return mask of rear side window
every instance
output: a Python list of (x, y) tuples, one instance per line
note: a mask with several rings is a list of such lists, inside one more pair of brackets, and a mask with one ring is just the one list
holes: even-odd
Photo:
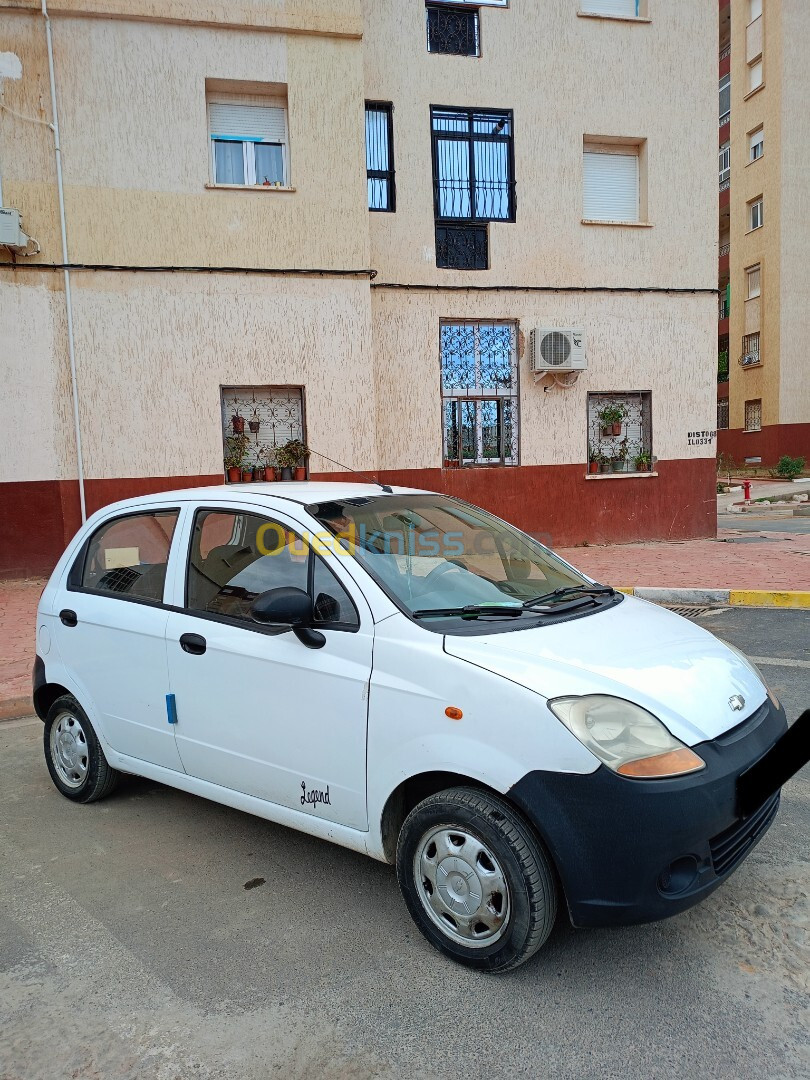
[(187, 576), (187, 608), (193, 612), (230, 616), (256, 629), (250, 614), (251, 603), (262, 593), (280, 587), (293, 587), (309, 592), (314, 598), (315, 622), (335, 628), (357, 628), (359, 620), (351, 599), (330, 570), (299, 534), (272, 520), (255, 514), (213, 510), (200, 510), (195, 517)]
[(81, 587), (93, 592), (127, 597), (156, 602), (162, 602), (166, 571), (171, 543), (179, 512), (173, 509), (124, 516), (105, 523), (92, 536), (87, 547), (81, 579)]

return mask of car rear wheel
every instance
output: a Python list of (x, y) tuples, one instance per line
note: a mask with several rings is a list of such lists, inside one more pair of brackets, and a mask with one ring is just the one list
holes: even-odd
[(419, 929), (434, 947), (461, 963), (486, 971), (503, 972), (522, 964), (542, 946), (551, 931), (556, 914), (557, 891), (552, 867), (536, 835), (508, 802), (489, 792), (460, 787), (439, 792), (418, 804), (407, 817), (400, 832), (397, 851), (397, 876), (406, 904)]
[(55, 701), (48, 712), (44, 727), (44, 751), (48, 770), (57, 789), (66, 797), (77, 802), (88, 803), (102, 798), (109, 794), (117, 784), (120, 774), (108, 764), (90, 721), (76, 699), (71, 695), (64, 695)]

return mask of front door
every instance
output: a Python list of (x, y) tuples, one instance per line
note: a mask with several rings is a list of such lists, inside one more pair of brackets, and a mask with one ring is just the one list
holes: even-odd
[[(366, 603), (351, 584), (353, 598), (321, 557), (316, 555), (288, 523), (240, 510), (208, 508), (195, 512), (188, 558), (185, 609), (170, 614), (166, 632), (171, 693), (175, 694), (177, 746), (186, 772), (209, 782), (358, 829), (367, 829), (365, 769), (368, 689), (372, 658), (373, 624)], [(307, 590), (314, 597), (318, 629), (327, 637), (325, 647), (309, 649), (292, 633), (254, 624), (248, 611), (254, 598), (266, 590), (287, 585)]]
[(179, 513), (177, 509), (160, 509), (117, 516), (101, 524), (79, 554), (65, 584), (57, 593), (56, 612), (61, 621), (55, 623), (58, 648), (65, 665), (74, 676), (79, 702), (99, 719), (102, 737), (118, 753), (183, 772), (173, 732), (167, 714), (168, 675), (165, 636), (168, 613), (163, 604), (165, 579), (170, 548)]

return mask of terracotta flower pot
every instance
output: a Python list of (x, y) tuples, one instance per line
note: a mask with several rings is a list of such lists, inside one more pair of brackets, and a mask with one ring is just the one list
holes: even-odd
[(295, 468), (294, 477), (296, 481), (305, 481), (307, 478), (307, 474), (306, 467), (300, 466)]
[(622, 422), (617, 422), (612, 425), (612, 432), (613, 436), (617, 436), (621, 435), (622, 427)]
[(649, 464), (645, 462), (643, 463), (638, 463), (636, 466), (636, 471), (641, 472), (649, 472)]
[(589, 471), (592, 475), (598, 473), (599, 465), (598, 461), (592, 460), (589, 464)]
[(238, 467), (230, 467), (227, 471), (228, 483), (239, 483), (241, 480), (241, 469)]
[(253, 470), (253, 480), (256, 481), (263, 482), (265, 478), (265, 471), (264, 467), (256, 466)]
[(234, 434), (244, 434), (245, 421), (243, 417), (236, 415), (232, 415), (231, 421)]
[(252, 482), (253, 478), (253, 469), (243, 469), (241, 475), (241, 479), (243, 483)]

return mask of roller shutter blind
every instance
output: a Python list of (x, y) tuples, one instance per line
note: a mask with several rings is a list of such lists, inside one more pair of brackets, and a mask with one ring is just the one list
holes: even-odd
[(634, 16), (638, 15), (638, 0), (582, 0), (581, 10), (586, 13), (609, 15)]
[(584, 153), (584, 167), (583, 171), (584, 191), (583, 198), (585, 219), (624, 222), (635, 222), (639, 220), (639, 162), (637, 154), (617, 154), (586, 151)]
[(266, 141), (284, 143), (286, 139), (285, 109), (277, 107), (229, 104), (210, 102), (208, 107), (209, 125), (209, 134), (214, 138), (228, 138), (249, 141)]

